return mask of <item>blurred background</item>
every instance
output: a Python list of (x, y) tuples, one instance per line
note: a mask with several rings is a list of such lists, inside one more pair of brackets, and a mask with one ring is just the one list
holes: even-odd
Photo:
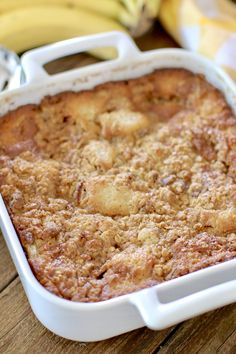
[[(62, 40), (79, 36), (115, 30), (124, 31), (132, 36), (141, 50), (147, 50), (166, 47), (182, 47), (202, 54), (219, 64), (236, 80), (236, 3), (232, 0), (33, 0), (0, 0), (0, 45), (11, 50), (19, 55), (25, 51), (40, 46)], [(49, 73), (54, 73), (85, 65), (101, 60), (105, 60), (115, 57), (116, 53), (113, 48), (99, 48), (88, 53), (76, 55), (49, 63), (45, 67)]]

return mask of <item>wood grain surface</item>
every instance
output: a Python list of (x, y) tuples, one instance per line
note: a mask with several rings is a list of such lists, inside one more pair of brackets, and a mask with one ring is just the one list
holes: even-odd
[[(206, 314), (162, 331), (152, 331), (146, 328), (139, 329), (104, 341), (92, 343), (80, 343), (64, 339), (55, 335), (42, 326), (35, 317), (31, 310), (2, 236), (0, 234), (0, 354), (55, 354), (60, 353), (71, 354), (75, 353), (82, 354), (145, 354), (153, 353), (184, 354), (212, 354), (216, 353), (223, 354), (236, 354), (236, 303)], [(158, 24), (152, 31), (137, 41), (139, 47), (143, 50), (164, 47), (177, 46)], [(93, 63), (97, 60), (85, 54), (80, 54), (58, 60), (46, 65), (46, 69), (50, 74)]]

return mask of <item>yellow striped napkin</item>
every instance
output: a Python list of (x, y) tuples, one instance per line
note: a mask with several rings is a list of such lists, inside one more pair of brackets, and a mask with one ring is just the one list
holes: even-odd
[(165, 28), (175, 39), (182, 47), (198, 52), (210, 58), (220, 65), (236, 80), (236, 4), (231, 0), (162, 0), (159, 15), (160, 20)]

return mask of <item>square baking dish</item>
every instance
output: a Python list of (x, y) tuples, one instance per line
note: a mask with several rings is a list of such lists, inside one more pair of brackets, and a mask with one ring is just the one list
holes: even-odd
[[(30, 267), (2, 198), (0, 196), (0, 225), (5, 239), (33, 311), (36, 316), (43, 325), (56, 334), (69, 339), (83, 341), (98, 341), (145, 326), (155, 330), (159, 330), (195, 316), (236, 301), (236, 259), (213, 266), (149, 288), (108, 300), (95, 303), (84, 303), (74, 302), (60, 298), (46, 290), (37, 280), (33, 274)], [(125, 34), (117, 32), (111, 32), (102, 34), (72, 39), (30, 51), (22, 56), (22, 64), (27, 82), (19, 88), (0, 94), (0, 114), (3, 115), (9, 111), (25, 104), (38, 104), (44, 96), (56, 94), (65, 91), (78, 91), (90, 89), (102, 83), (140, 77), (160, 68), (183, 68), (193, 72), (203, 74), (209, 82), (223, 92), (230, 106), (236, 115), (236, 89), (232, 80), (219, 68), (210, 61), (200, 56), (181, 49), (162, 49), (141, 53), (130, 38)], [(96, 48), (95, 47), (116, 47), (119, 56), (111, 61), (100, 63), (52, 76), (48, 75), (43, 68), (44, 64), (57, 58)]]

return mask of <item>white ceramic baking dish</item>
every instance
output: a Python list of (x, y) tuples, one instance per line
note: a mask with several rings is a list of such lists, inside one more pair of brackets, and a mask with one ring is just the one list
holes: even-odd
[[(44, 326), (53, 332), (68, 339), (84, 341), (95, 341), (105, 339), (143, 326), (147, 326), (152, 329), (159, 330), (208, 311), (236, 301), (236, 259), (172, 280), (150, 288), (102, 302), (94, 303), (78, 303), (59, 298), (43, 288), (33, 275), (10, 218), (2, 199), (0, 197), (0, 225), (13, 260), (34, 313)], [(21, 105), (31, 103), (37, 103), (46, 95), (50, 95), (67, 90), (79, 91), (91, 88), (103, 82), (139, 77), (158, 68), (175, 67), (185, 68), (198, 73), (205, 75), (208, 81), (217, 87), (223, 92), (235, 112), (236, 108), (236, 88), (230, 78), (220, 69), (211, 62), (200, 56), (180, 49), (167, 49), (157, 50), (141, 53), (130, 38), (124, 34), (116, 32), (73, 39), (30, 51), (23, 56), (22, 63), (26, 76), (26, 83), (20, 88), (0, 94), (0, 115)], [(59, 57), (80, 52), (90, 48), (112, 46), (117, 48), (118, 56), (115, 60), (109, 61), (51, 76), (44, 71), (43, 64)]]

